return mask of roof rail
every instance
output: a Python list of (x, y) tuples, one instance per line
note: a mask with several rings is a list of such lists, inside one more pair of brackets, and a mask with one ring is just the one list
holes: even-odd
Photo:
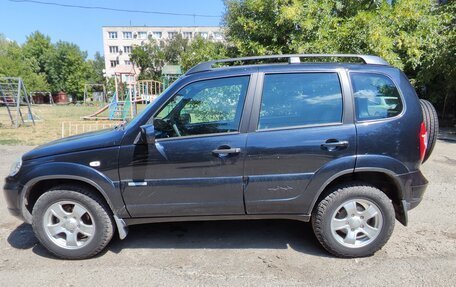
[(338, 58), (358, 58), (362, 60), (365, 64), (388, 65), (390, 64), (380, 57), (371, 55), (344, 54), (289, 54), (285, 55), (279, 55), (257, 56), (215, 60), (200, 63), (189, 70), (186, 74), (190, 74), (199, 72), (212, 70), (213, 66), (218, 63), (227, 63), (241, 61), (249, 61), (271, 59), (281, 59), (288, 58), (288, 63), (293, 64), (297, 64), (301, 63), (301, 58), (329, 58), (333, 57)]

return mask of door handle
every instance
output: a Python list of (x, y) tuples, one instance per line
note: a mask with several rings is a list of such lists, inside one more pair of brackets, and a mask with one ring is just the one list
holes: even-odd
[(229, 155), (236, 155), (240, 153), (241, 151), (241, 149), (239, 148), (227, 148), (219, 147), (219, 148), (212, 151), (212, 154), (219, 157), (225, 157)]
[(341, 141), (330, 139), (331, 140), (327, 140), (325, 143), (321, 144), (321, 148), (324, 150), (332, 151), (344, 149), (348, 147), (349, 143), (348, 141)]

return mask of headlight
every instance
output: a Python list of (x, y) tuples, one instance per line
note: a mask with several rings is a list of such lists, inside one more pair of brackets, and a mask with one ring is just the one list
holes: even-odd
[(19, 158), (14, 162), (13, 163), (11, 166), (9, 176), (15, 176), (19, 171), (22, 165), (22, 157)]

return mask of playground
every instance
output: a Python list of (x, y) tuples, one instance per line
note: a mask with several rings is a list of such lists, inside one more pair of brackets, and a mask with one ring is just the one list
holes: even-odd
[[(81, 118), (87, 115), (94, 113), (101, 108), (96, 105), (91, 106), (63, 105), (33, 105), (33, 111), (40, 115), (44, 119), (42, 122), (38, 122), (34, 125), (30, 124), (24, 125), (16, 129), (17, 128), (12, 127), (10, 122), (4, 120), (0, 122), (0, 145), (39, 145), (62, 137), (62, 122), (95, 124), (95, 122), (81, 120)], [(137, 104), (138, 110), (139, 112), (147, 105), (143, 104)], [(6, 113), (6, 106), (0, 106), (0, 113)], [(104, 111), (100, 116), (108, 117), (108, 111)], [(120, 121), (109, 121), (110, 124), (116, 124)], [(109, 122), (107, 121), (98, 121), (98, 123)], [(85, 132), (80, 128), (79, 133)]]
[(118, 66), (114, 75), (115, 88), (109, 92), (104, 84), (85, 83), (83, 98), (79, 100), (63, 93), (52, 94), (48, 91), (28, 91), (21, 78), (0, 77), (0, 145), (39, 145), (57, 139), (82, 133), (113, 127), (118, 124), (133, 118), (148, 104), (156, 99), (168, 85), (179, 76), (172, 68), (168, 74), (164, 74), (162, 81), (148, 80), (138, 80), (135, 69), (127, 67)]

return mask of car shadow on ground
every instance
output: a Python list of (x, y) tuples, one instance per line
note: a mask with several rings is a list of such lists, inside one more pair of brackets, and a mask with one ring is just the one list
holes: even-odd
[[(220, 221), (161, 223), (137, 225), (129, 227), (129, 236), (124, 240), (120, 240), (116, 234), (106, 250), (98, 256), (102, 256), (108, 251), (119, 253), (123, 250), (142, 248), (147, 249), (264, 249), (285, 249), (289, 248), (310, 255), (327, 257), (328, 255), (319, 244), (313, 233), (311, 225), (303, 222), (288, 220), (244, 220), (240, 221)], [(37, 240), (30, 225), (25, 223), (18, 226), (8, 237), (8, 243), (13, 247), (19, 249), (31, 249), (35, 254), (49, 258), (55, 258)]]

